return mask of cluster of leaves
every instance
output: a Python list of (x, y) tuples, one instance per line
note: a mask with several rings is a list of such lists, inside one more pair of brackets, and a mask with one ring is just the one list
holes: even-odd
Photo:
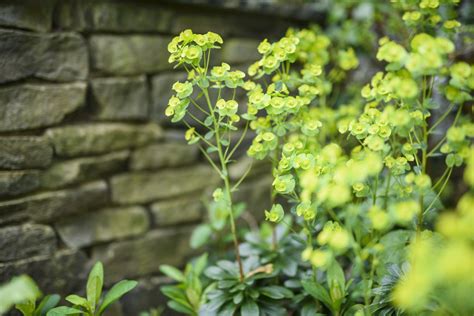
[(61, 298), (58, 294), (47, 295), (42, 298), (37, 306), (37, 300), (43, 295), (36, 284), (32, 279), (25, 275), (13, 278), (9, 283), (0, 287), (0, 313), (8, 311), (13, 305), (25, 316), (50, 316), (79, 315), (98, 316), (103, 315), (107, 308), (117, 301), (124, 295), (137, 286), (137, 281), (122, 280), (117, 283), (104, 295), (102, 295), (104, 280), (104, 270), (101, 262), (97, 262), (89, 273), (86, 289), (86, 297), (81, 297), (75, 294), (69, 295), (64, 299), (73, 305), (72, 307), (64, 306), (57, 306), (60, 302)]
[[(388, 21), (399, 25), (379, 38), (374, 60), (384, 66), (367, 82), (352, 82), (359, 65), (358, 50), (371, 51), (360, 39), (348, 37), (334, 26), (342, 23), (340, 17), (332, 16), (333, 24), (326, 35), (317, 27), (302, 30), (290, 29), (284, 37), (274, 43), (264, 40), (258, 47), (261, 58), (249, 67), (247, 82), (244, 74), (231, 72), (228, 64), (214, 67), (208, 75), (210, 51), (199, 35), (186, 30), (172, 42), (172, 61), (186, 65), (188, 77), (186, 92), (171, 99), (168, 115), (175, 115), (176, 103), (192, 104), (206, 116), (202, 121), (189, 110), (178, 118), (190, 127), (186, 137), (190, 143), (196, 143), (224, 182), (224, 187), (214, 191), (214, 205), (223, 210), (219, 230), (230, 223), (235, 253), (208, 261), (209, 268), (200, 267), (193, 282), (183, 281), (193, 268), (187, 267), (184, 276), (179, 278), (179, 290), (171, 296), (170, 307), (184, 301), (189, 314), (216, 315), (284, 315), (297, 310), (302, 316), (328, 312), (333, 315), (362, 315), (436, 312), (455, 315), (472, 313), (474, 308), (469, 302), (469, 260), (472, 256), (472, 191), (460, 200), (456, 216), (443, 206), (442, 199), (454, 169), (463, 166), (473, 155), (472, 142), (474, 127), (464, 105), (473, 100), (474, 67), (467, 62), (456, 60), (456, 49), (452, 39), (461, 26), (454, 16), (457, 0), (405, 0), (372, 7), (380, 9), (376, 21), (388, 6), (392, 12)], [(231, 199), (241, 180), (231, 187), (228, 174), (229, 153), (233, 153), (229, 131), (247, 131), (249, 126), (254, 138), (246, 154), (255, 159), (268, 161), (272, 167), (272, 207), (264, 212), (267, 222), (247, 233), (240, 244), (235, 221), (236, 209)], [(220, 97), (225, 90), (246, 89), (248, 100), (245, 113), (234, 99), (226, 100)], [(185, 51), (196, 44), (201, 46), (203, 58), (190, 59), (176, 50)], [(201, 236), (201, 246), (211, 234), (215, 219), (196, 236)], [(192, 299), (186, 291), (199, 284), (199, 296)], [(436, 178), (430, 175), (430, 166), (445, 170)], [(472, 184), (472, 165), (468, 165), (466, 182)], [(212, 102), (208, 88), (217, 90), (217, 98)], [(208, 155), (217, 151), (220, 167)], [(359, 29), (369, 29), (367, 23), (350, 24)], [(186, 118), (201, 125), (202, 135)], [(198, 101), (203, 95), (207, 104), (205, 111)], [(188, 102), (194, 87), (198, 87), (198, 94)], [(368, 2), (356, 8), (362, 12), (367, 9)], [(342, 12), (353, 6), (342, 4)], [(436, 221), (439, 212), (447, 212)]]

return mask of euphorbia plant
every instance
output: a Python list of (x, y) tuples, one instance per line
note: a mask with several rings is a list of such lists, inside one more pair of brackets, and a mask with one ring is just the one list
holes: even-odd
[[(235, 263), (223, 259), (204, 271), (207, 281), (217, 288), (208, 292), (208, 302), (201, 305), (201, 311), (217, 314), (283, 314), (295, 310), (306, 316), (326, 311), (334, 315), (361, 315), (403, 313), (397, 306), (413, 311), (423, 311), (432, 307), (454, 314), (471, 310), (471, 305), (459, 306), (460, 301), (427, 297), (447, 291), (440, 283), (432, 282), (434, 289), (425, 288), (422, 302), (409, 301), (416, 280), (407, 263), (407, 248), (411, 256), (414, 272), (420, 269), (413, 259), (421, 254), (416, 249), (431, 249), (433, 242), (419, 244), (432, 226), (437, 212), (445, 210), (440, 201), (455, 167), (460, 167), (469, 156), (474, 124), (463, 113), (463, 105), (472, 100), (474, 71), (471, 64), (453, 59), (456, 55), (452, 37), (459, 23), (452, 18), (451, 1), (443, 1), (442, 11), (438, 0), (401, 1), (398, 5), (403, 39), (381, 37), (376, 58), (386, 70), (375, 73), (371, 81), (357, 92), (357, 84), (350, 82), (351, 70), (357, 68), (359, 61), (353, 48), (331, 43), (332, 39), (316, 28), (304, 30), (289, 30), (286, 36), (274, 43), (264, 40), (257, 49), (263, 57), (249, 67), (251, 81), (235, 83), (229, 79), (216, 79), (230, 71), (230, 66), (222, 64), (208, 74), (210, 54), (202, 37), (185, 30), (171, 45), (172, 61), (178, 61), (188, 68), (188, 81), (177, 86), (185, 85), (187, 91), (180, 97), (171, 99), (167, 112), (181, 120), (185, 116), (182, 112), (190, 103), (206, 117), (202, 120), (189, 110), (188, 115), (204, 132), (197, 132), (190, 122), (187, 136), (190, 143), (200, 143), (202, 152), (224, 181), (224, 188), (214, 191), (214, 199), (227, 203), (235, 244)], [(265, 218), (275, 226), (271, 230), (267, 224), (245, 236), (245, 242), (239, 246), (232, 211), (230, 180), (226, 179), (229, 161), (226, 152), (230, 142), (218, 136), (229, 130), (242, 128), (234, 115), (249, 121), (254, 134), (248, 154), (256, 159), (268, 159), (272, 165), (272, 208), (265, 211)], [(220, 100), (223, 87), (234, 89), (237, 85), (248, 90), (247, 113), (239, 116), (236, 103)], [(260, 299), (261, 289), (271, 285), (277, 289), (272, 302), (278, 308), (268, 309), (268, 302)], [(443, 156), (446, 167), (434, 182), (429, 172), (431, 164), (439, 161)], [(461, 242), (442, 249), (447, 252), (462, 248), (462, 257), (470, 252), (462, 235)], [(430, 142), (443, 125), (448, 126), (446, 135)], [(249, 261), (260, 275), (257, 281), (245, 265)], [(218, 96), (214, 102), (210, 101), (209, 87), (217, 88)], [(196, 85), (202, 95), (188, 100)], [(220, 168), (208, 154), (218, 152)], [(205, 109), (195, 100), (204, 99), (210, 109)], [(279, 287), (284, 286), (292, 292), (283, 295)], [(395, 286), (400, 278), (406, 280), (403, 286)], [(190, 49), (201, 52), (186, 57)], [(229, 118), (226, 125), (221, 125), (222, 117)]]
[[(183, 67), (188, 75), (186, 82), (177, 82), (173, 85), (173, 89), (176, 93), (170, 100), (165, 112), (167, 116), (172, 116), (172, 122), (182, 121), (188, 128), (185, 137), (189, 144), (196, 144), (223, 182), (223, 187), (215, 190), (213, 194), (214, 200), (222, 202), (227, 209), (232, 233), (236, 258), (239, 268), (239, 277), (243, 280), (243, 268), (239, 252), (239, 245), (234, 216), (234, 207), (232, 199), (232, 194), (236, 187), (231, 185), (228, 168), (237, 149), (243, 140), (247, 129), (247, 124), (237, 143), (232, 143), (232, 137), (241, 119), (237, 101), (235, 100), (236, 90), (243, 87), (245, 74), (238, 70), (232, 71), (229, 65), (225, 63), (211, 68), (211, 53), (213, 49), (218, 49), (223, 42), (222, 38), (217, 34), (210, 32), (206, 34), (195, 34), (190, 30), (185, 30), (178, 36), (174, 38), (168, 46), (170, 54), (169, 61)], [(223, 98), (230, 90), (232, 97), (228, 99)], [(215, 98), (212, 98), (211, 88), (217, 92)], [(211, 156), (213, 153), (217, 154), (217, 164)]]

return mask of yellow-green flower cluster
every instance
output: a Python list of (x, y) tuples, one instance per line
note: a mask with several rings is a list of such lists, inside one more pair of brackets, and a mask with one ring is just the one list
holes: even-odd
[(248, 70), (249, 75), (258, 78), (266, 74), (271, 74), (281, 66), (285, 62), (295, 62), (297, 46), (299, 43), (299, 37), (291, 36), (281, 38), (278, 42), (270, 43), (266, 39), (258, 45), (258, 52), (264, 56), (261, 59), (250, 66)]
[(465, 122), (457, 126), (453, 126), (448, 129), (446, 137), (446, 142), (441, 147), (440, 152), (447, 155), (445, 161), (448, 167), (452, 167), (454, 166), (459, 167), (463, 162), (469, 158), (470, 152), (469, 147), (472, 142), (472, 138), (474, 137), (474, 123), (470, 122)]
[(219, 48), (223, 41), (221, 37), (218, 34), (211, 32), (204, 34), (194, 34), (191, 30), (187, 29), (180, 33), (179, 36), (173, 38), (171, 42), (168, 45), (168, 50), (170, 54), (169, 63), (179, 62), (177, 64), (190, 64), (195, 66), (199, 66), (202, 57), (205, 52), (212, 48)]
[(411, 28), (430, 29), (428, 28), (435, 29), (439, 24), (443, 22), (442, 26), (445, 31), (451, 31), (461, 25), (457, 20), (449, 19), (451, 15), (446, 13), (446, 8), (450, 5), (456, 5), (460, 3), (460, 0), (424, 0), (416, 1), (392, 0), (391, 2), (397, 5), (397, 4), (405, 11), (402, 17), (403, 21)]
[(223, 63), (219, 66), (214, 66), (211, 70), (211, 76), (209, 76), (209, 80), (215, 83), (214, 87), (218, 88), (222, 88), (224, 84), (227, 88), (235, 88), (243, 86), (244, 84), (245, 73), (238, 70), (234, 71), (230, 71), (231, 67), (227, 63)]
[(445, 92), (446, 96), (448, 100), (454, 103), (463, 103), (467, 101), (473, 100), (472, 91), (474, 88), (474, 65), (470, 65), (465, 62), (457, 62), (451, 66), (449, 70), (451, 78)]
[(193, 91), (193, 86), (191, 82), (187, 81), (183, 83), (177, 82), (173, 84), (172, 89), (176, 92), (176, 96), (172, 96), (168, 102), (168, 106), (165, 110), (165, 116), (173, 116), (172, 122), (176, 122), (181, 120), (185, 116), (190, 100), (189, 98)]
[(349, 233), (336, 222), (328, 221), (324, 226), (321, 232), (318, 234), (317, 239), (318, 244), (322, 246), (327, 245), (336, 253), (340, 253), (345, 251), (351, 244), (352, 238)]
[(271, 209), (270, 211), (265, 211), (265, 216), (268, 221), (276, 223), (280, 222), (284, 217), (284, 212), (283, 207), (279, 204), (274, 204)]
[(474, 196), (471, 192), (461, 198), (456, 213), (452, 212), (442, 215), (436, 226), (438, 232), (444, 236), (442, 240), (436, 235), (426, 232), (410, 246), (408, 256), (410, 264), (410, 270), (400, 281), (395, 288), (393, 295), (394, 303), (401, 308), (413, 313), (421, 312), (430, 301), (432, 297), (437, 297), (437, 302), (459, 315), (468, 315), (474, 313), (474, 304), (471, 298), (472, 290), (474, 283), (472, 279), (472, 261), (474, 257), (474, 248), (473, 244), (474, 234), (472, 227), (474, 223)]

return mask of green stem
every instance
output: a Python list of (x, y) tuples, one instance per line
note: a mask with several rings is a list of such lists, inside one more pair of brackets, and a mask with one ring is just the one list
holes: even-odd
[(451, 112), (451, 111), (455, 105), (456, 104), (452, 103), (446, 112), (432, 125), (428, 131), (429, 134), (431, 134), (436, 128)]
[(375, 179), (375, 181), (373, 190), (372, 194), (373, 193), (372, 197), (373, 201), (373, 205), (376, 205), (377, 198), (378, 184), (378, 174)]
[(222, 178), (224, 182), (224, 186), (226, 197), (227, 197), (229, 214), (231, 229), (234, 244), (234, 248), (239, 269), (240, 281), (242, 282), (244, 279), (243, 264), (240, 256), (239, 243), (237, 235), (235, 220), (233, 212), (232, 194), (231, 189), (229, 175), (227, 166), (227, 162), (224, 156), (224, 152), (222, 148), (220, 132), (220, 127), (219, 123), (216, 119), (214, 113), (209, 95), (207, 89), (202, 89), (212, 116), (215, 130), (215, 134), (218, 154), (221, 165), (221, 170)]
[(452, 173), (453, 168), (451, 167), (446, 170), (449, 170), (443, 183), (443, 184), (440, 189), (436, 196), (427, 208), (423, 212), (423, 213), (427, 213), (438, 199), (444, 190), (449, 180)]
[(387, 185), (386, 184), (385, 194), (384, 205), (384, 209), (386, 210), (388, 205), (389, 193), (391, 178), (391, 172), (389, 168), (388, 172)]

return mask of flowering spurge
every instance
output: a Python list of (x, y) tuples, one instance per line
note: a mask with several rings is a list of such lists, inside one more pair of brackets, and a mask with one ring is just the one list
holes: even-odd
[[(173, 122), (182, 121), (188, 128), (185, 137), (189, 144), (196, 144), (223, 182), (223, 188), (217, 190), (214, 194), (215, 200), (220, 203), (230, 221), (236, 257), (240, 273), (240, 278), (243, 282), (243, 268), (239, 253), (238, 241), (235, 224), (235, 211), (232, 199), (232, 192), (236, 190), (238, 185), (231, 187), (228, 165), (232, 162), (233, 155), (245, 137), (248, 123), (237, 142), (231, 143), (232, 134), (238, 129), (238, 124), (241, 120), (238, 103), (235, 99), (237, 89), (244, 88), (250, 89), (244, 81), (245, 74), (240, 70), (232, 71), (230, 66), (224, 62), (218, 66), (211, 67), (211, 53), (213, 49), (219, 49), (224, 40), (218, 35), (211, 32), (204, 34), (195, 34), (190, 30), (185, 30), (172, 40), (168, 47), (170, 54), (169, 63), (176, 63), (176, 67), (183, 66), (187, 73), (187, 80), (183, 82), (176, 82), (172, 88), (176, 94), (170, 98), (165, 114), (172, 117)], [(229, 90), (233, 97), (229, 99), (223, 98)], [(217, 163), (211, 158), (210, 154), (216, 154), (218, 159)], [(215, 91), (216, 97), (211, 91)]]
[(474, 234), (472, 227), (474, 220), (474, 147), (471, 146), (464, 176), (466, 182), (469, 186), (469, 191), (464, 194), (459, 201), (455, 211), (443, 214), (436, 223), (436, 232), (425, 231), (410, 246), (408, 250), (409, 267), (407, 272), (402, 276), (393, 293), (393, 299), (396, 305), (412, 313), (419, 313), (425, 310), (425, 306), (432, 304), (439, 304), (447, 314), (467, 315), (474, 310), (474, 305), (471, 299), (471, 290), (474, 285), (472, 278), (468, 277), (472, 272), (472, 259), (474, 255), (474, 248), (473, 244)]
[[(302, 30), (290, 29), (282, 39), (275, 42), (264, 40), (257, 49), (262, 57), (247, 69), (251, 80), (245, 81), (242, 73), (232, 73), (230, 65), (223, 63), (213, 68), (203, 81), (205, 64), (187, 66), (193, 90), (190, 94), (186, 87), (177, 92), (189, 99), (194, 95), (206, 97), (205, 89), (233, 89), (237, 86), (247, 91), (248, 102), (244, 115), (235, 100), (219, 96), (209, 104), (218, 122), (226, 120), (225, 128), (239, 128), (245, 119), (253, 133), (248, 155), (259, 160), (270, 160), (272, 167), (271, 206), (264, 211), (266, 222), (258, 227), (247, 217), (241, 217), (252, 231), (245, 234), (235, 256), (236, 262), (220, 260), (233, 257), (226, 254), (211, 260), (216, 262), (201, 279), (218, 288), (201, 307), (212, 314), (264, 314), (281, 315), (296, 311), (303, 315), (314, 315), (321, 312), (336, 315), (377, 315), (381, 313), (403, 313), (396, 306), (418, 311), (427, 306), (411, 308), (410, 296), (396, 283), (407, 271), (407, 249), (427, 235), (425, 229), (432, 226), (437, 213), (445, 209), (440, 201), (455, 167), (462, 166), (468, 158), (473, 129), (468, 116), (463, 114), (463, 105), (472, 99), (473, 67), (466, 62), (453, 60), (456, 54), (452, 36), (458, 28), (451, 15), (451, 1), (413, 1), (396, 2), (397, 7), (404, 7), (397, 30), (380, 39), (374, 60), (386, 69), (378, 71), (368, 83), (353, 82), (351, 72), (362, 63), (357, 56), (360, 48), (348, 44), (347, 38), (325, 34), (316, 28)], [(192, 120), (206, 121), (187, 111), (184, 119), (190, 128), (185, 135), (189, 142), (202, 144), (202, 154), (219, 153), (217, 132), (201, 135), (202, 128)], [(214, 190), (214, 201), (210, 206), (210, 226), (231, 201), (225, 187)], [(269, 284), (289, 288), (293, 294), (273, 293), (276, 307), (270, 311), (258, 289)], [(430, 164), (440, 157), (446, 161), (438, 177), (430, 177)], [(240, 276), (238, 254), (244, 262), (250, 261), (259, 275), (257, 280), (243, 263)], [(437, 300), (439, 311), (449, 310), (449, 300)], [(188, 106), (198, 106), (209, 112), (195, 97)], [(429, 141), (447, 124), (447, 133)], [(212, 116), (204, 126), (214, 127)], [(428, 297), (432, 289), (424, 291)], [(219, 166), (216, 171), (225, 174)]]

